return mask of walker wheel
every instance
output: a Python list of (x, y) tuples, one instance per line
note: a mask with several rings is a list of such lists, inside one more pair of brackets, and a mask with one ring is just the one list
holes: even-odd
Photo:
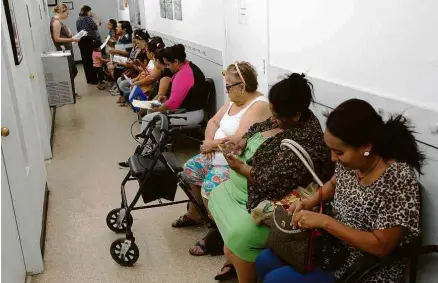
[(132, 215), (130, 214), (125, 216), (120, 226), (118, 223), (118, 220), (121, 208), (117, 208), (119, 209), (114, 209), (109, 212), (106, 218), (106, 223), (110, 230), (117, 233), (122, 233), (126, 232), (128, 226), (132, 228), (133, 220)]
[(113, 242), (110, 248), (110, 252), (112, 257), (119, 265), (124, 266), (130, 266), (134, 265), (137, 261), (139, 257), (139, 250), (137, 244), (132, 240), (128, 240), (125, 238), (120, 238)]

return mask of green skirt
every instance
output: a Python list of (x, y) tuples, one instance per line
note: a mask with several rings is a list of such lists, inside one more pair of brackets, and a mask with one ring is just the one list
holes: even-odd
[[(248, 198), (247, 185), (247, 178), (230, 169), (230, 179), (220, 185), (212, 191), (209, 197), (209, 209), (214, 219), (223, 238), (225, 245), (236, 255), (242, 259), (249, 262), (254, 262), (261, 251), (266, 247), (266, 243), (269, 231), (266, 226), (257, 226), (246, 207)], [(259, 132), (248, 140), (246, 149), (241, 159), (244, 162), (251, 158), (257, 149), (266, 139)]]

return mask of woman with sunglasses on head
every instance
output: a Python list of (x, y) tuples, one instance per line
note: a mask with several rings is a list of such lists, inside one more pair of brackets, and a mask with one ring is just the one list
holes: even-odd
[[(257, 91), (258, 84), (257, 79), (257, 74), (253, 66), (246, 62), (237, 62), (230, 64), (224, 73), (227, 93), (229, 98), (226, 102), (208, 123), (205, 132), (205, 139), (201, 147), (201, 153), (188, 160), (184, 166), (184, 175), (191, 188), (191, 193), (198, 202), (204, 202), (205, 207), (208, 207), (208, 197), (211, 191), (224, 181), (228, 180), (229, 174), (229, 168), (228, 164), (219, 148), (220, 144), (226, 139), (237, 143), (253, 124), (261, 122), (267, 119), (272, 115), (269, 108), (268, 99), (261, 93)], [(189, 204), (188, 212), (180, 217), (172, 223), (172, 227), (176, 228), (197, 225), (201, 224), (201, 218), (193, 204)], [(199, 241), (189, 251), (192, 255), (199, 256), (209, 254), (204, 239)]]
[[(329, 245), (324, 246), (321, 251), (317, 251), (315, 259), (320, 265), (313, 271), (304, 275), (297, 272), (290, 266), (285, 265), (270, 250), (265, 250), (256, 261), (259, 278), (265, 283), (297, 283), (301, 282), (330, 283), (334, 282), (345, 274), (347, 270), (366, 254), (384, 258), (391, 254), (396, 248), (407, 244), (420, 235), (420, 189), (415, 170), (421, 174), (421, 169), (424, 162), (424, 156), (419, 150), (412, 131), (404, 117), (400, 115), (392, 118), (385, 122), (369, 103), (358, 99), (351, 99), (338, 106), (328, 117), (324, 136), (325, 142), (331, 151), (331, 159), (337, 163), (335, 173), (331, 180), (322, 187), (324, 202), (332, 202), (334, 212), (332, 216), (316, 213), (311, 210), (321, 201), (319, 195), (315, 195), (303, 201), (295, 203), (289, 209), (294, 226), (304, 229), (322, 229), (334, 239), (325, 242)], [(361, 282), (403, 282), (405, 272), (408, 262), (407, 258), (400, 258), (389, 263), (366, 276)], [(326, 253), (335, 242), (337, 246), (333, 253)]]
[(269, 231), (266, 226), (258, 226), (252, 218), (250, 211), (264, 200), (280, 200), (299, 186), (305, 186), (312, 181), (312, 177), (300, 159), (288, 150), (280, 148), (281, 140), (290, 139), (300, 144), (309, 154), (314, 164), (315, 172), (324, 180), (328, 180), (333, 172), (333, 165), (330, 160), (329, 150), (324, 143), (322, 130), (319, 121), (309, 108), (312, 98), (312, 84), (302, 75), (295, 73), (274, 85), (269, 92), (269, 99), (272, 117), (265, 121), (252, 126), (239, 142), (227, 141), (223, 146), (225, 151), (224, 155), (230, 168), (230, 179), (220, 185), (210, 193), (208, 207), (225, 243), (224, 252), (228, 262), (227, 266), (235, 269), (240, 283), (252, 283), (256, 281), (255, 266), (255, 260), (265, 247)]

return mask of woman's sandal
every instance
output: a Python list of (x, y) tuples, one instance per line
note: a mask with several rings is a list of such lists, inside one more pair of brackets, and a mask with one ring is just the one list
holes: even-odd
[(203, 221), (195, 220), (191, 219), (187, 214), (185, 214), (181, 216), (176, 220), (172, 223), (172, 227), (175, 228), (188, 227), (192, 226), (196, 226), (203, 225), (204, 223)]
[[(189, 249), (189, 253), (194, 256), (203, 256), (209, 254), (209, 253), (205, 245), (206, 244), (202, 244), (198, 241), (195, 245), (195, 246)], [(202, 251), (201, 252), (197, 252), (198, 249)]]
[(227, 272), (219, 274), (214, 277), (214, 279), (220, 281), (224, 281), (232, 279), (237, 277), (237, 273), (233, 265), (231, 264), (225, 264), (221, 269), (221, 273), (225, 268), (229, 268), (229, 270)]

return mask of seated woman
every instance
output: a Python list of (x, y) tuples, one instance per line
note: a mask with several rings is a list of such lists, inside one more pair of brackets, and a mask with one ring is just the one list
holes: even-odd
[[(119, 21), (118, 25), (116, 30), (118, 39), (116, 43), (115, 48), (110, 49), (109, 52), (112, 55), (117, 55), (125, 57), (128, 57), (133, 47), (132, 38), (132, 28), (129, 22), (123, 21)], [(125, 67), (114, 63), (107, 64), (108, 71), (115, 82), (119, 77), (120, 77)]]
[[(123, 90), (123, 96), (121, 102), (123, 107), (125, 103), (130, 103), (133, 99), (142, 100), (147, 100), (153, 88), (155, 82), (160, 79), (162, 73), (159, 69), (155, 68), (153, 58), (154, 54), (157, 50), (157, 48), (164, 48), (164, 44), (161, 37), (153, 37), (149, 43), (143, 38), (138, 38), (138, 43), (142, 46), (146, 46), (150, 47), (152, 51), (149, 51), (149, 48), (146, 48), (147, 54), (144, 61), (137, 60), (142, 71), (140, 73), (137, 77), (132, 79), (132, 84), (126, 84), (130, 87)], [(130, 95), (134, 87), (138, 89), (134, 90), (138, 95), (134, 93), (134, 97), (130, 99)]]
[[(257, 79), (257, 74), (253, 66), (246, 62), (237, 62), (229, 65), (225, 73), (226, 90), (229, 98), (216, 114), (208, 122), (205, 132), (205, 139), (201, 147), (201, 153), (195, 156), (185, 163), (185, 178), (190, 185), (192, 194), (198, 202), (204, 201), (206, 202), (211, 191), (221, 183), (228, 179), (229, 166), (218, 146), (226, 139), (237, 143), (253, 124), (264, 121), (271, 116), (268, 100), (263, 94), (257, 91), (258, 84)], [(172, 223), (172, 227), (185, 227), (199, 224), (201, 220), (194, 206), (190, 204), (188, 212), (180, 217)]]
[[(117, 102), (123, 105), (128, 101), (124, 97), (126, 94), (128, 97), (131, 90), (131, 83), (135, 82), (149, 74), (149, 71), (145, 69), (150, 60), (147, 55), (147, 43), (149, 39), (149, 34), (146, 32), (140, 30), (135, 33), (133, 40), (135, 43), (137, 51), (133, 53), (125, 66), (125, 70), (122, 76), (117, 80), (118, 92), (120, 96)], [(125, 79), (125, 76), (131, 79), (131, 80)], [(142, 91), (147, 91), (150, 89), (145, 89)]]
[[(241, 140), (243, 136), (253, 124), (264, 121), (272, 115), (269, 108), (268, 99), (261, 93), (257, 91), (258, 84), (257, 79), (257, 74), (253, 66), (246, 62), (238, 62), (229, 65), (225, 73), (226, 90), (229, 98), (216, 114), (208, 123), (205, 132), (205, 139), (201, 147), (201, 154), (195, 156), (186, 162), (184, 168), (184, 175), (191, 188), (191, 192), (195, 199), (199, 202), (203, 201), (206, 207), (208, 207), (208, 197), (211, 191), (229, 178), (229, 168), (228, 164), (219, 148), (220, 144), (226, 139), (236, 143)], [(180, 217), (172, 223), (172, 227), (185, 227), (195, 225), (202, 223), (200, 217), (194, 205), (190, 204), (188, 212)], [(204, 240), (200, 240), (195, 246), (189, 250), (191, 254), (199, 256), (204, 255), (208, 253)]]
[(171, 125), (195, 125), (202, 122), (204, 115), (204, 109), (207, 99), (207, 87), (204, 74), (194, 63), (186, 60), (186, 55), (184, 45), (178, 44), (170, 47), (166, 47), (163, 51), (163, 58), (166, 65), (174, 74), (172, 81), (171, 91), (169, 99), (164, 102), (161, 106), (152, 108), (149, 114), (143, 116), (142, 131), (157, 113), (182, 108), (188, 111), (178, 116), (186, 116), (188, 120), (178, 119), (170, 119)]
[(110, 37), (109, 45), (114, 45), (117, 40), (116, 35), (117, 25), (117, 21), (114, 19), (110, 19), (107, 24), (107, 29), (109, 30), (108, 34)]
[[(340, 104), (328, 117), (324, 140), (331, 150), (332, 161), (337, 162), (335, 173), (331, 180), (323, 186), (323, 201), (333, 200), (333, 217), (310, 211), (320, 202), (318, 194), (292, 206), (289, 211), (293, 216), (293, 225), (306, 229), (320, 228), (340, 242), (339, 249), (333, 256), (328, 256), (321, 252), (316, 256), (323, 264), (313, 271), (304, 275), (296, 272), (292, 267), (284, 265), (270, 250), (266, 250), (257, 258), (256, 267), (259, 277), (264, 283), (325, 282), (334, 282), (343, 275), (350, 266), (366, 253), (382, 258), (388, 255), (398, 246), (408, 244), (412, 239), (420, 234), (420, 194), (415, 169), (421, 173), (424, 157), (419, 151), (410, 127), (402, 116), (394, 117), (385, 123), (371, 105), (359, 99), (353, 99)], [(407, 266), (407, 261), (397, 260), (366, 277), (364, 282), (403, 282), (404, 272)]]
[(269, 92), (269, 99), (272, 117), (264, 122), (253, 125), (237, 145), (227, 141), (225, 157), (230, 167), (230, 179), (217, 187), (209, 196), (209, 210), (223, 238), (225, 245), (224, 251), (228, 261), (234, 266), (240, 283), (254, 282), (256, 277), (254, 266), (255, 259), (265, 247), (269, 230), (263, 226), (257, 226), (249, 212), (264, 200), (280, 200), (298, 186), (305, 186), (311, 182), (312, 178), (300, 160), (291, 152), (280, 148), (281, 140), (286, 139), (291, 139), (297, 142), (308, 152), (311, 157), (318, 175), (323, 179), (328, 180), (333, 172), (333, 168), (328, 150), (323, 141), (323, 133), (318, 120), (309, 108), (312, 98), (312, 92), (311, 83), (302, 75), (294, 73), (289, 77), (275, 84)]

